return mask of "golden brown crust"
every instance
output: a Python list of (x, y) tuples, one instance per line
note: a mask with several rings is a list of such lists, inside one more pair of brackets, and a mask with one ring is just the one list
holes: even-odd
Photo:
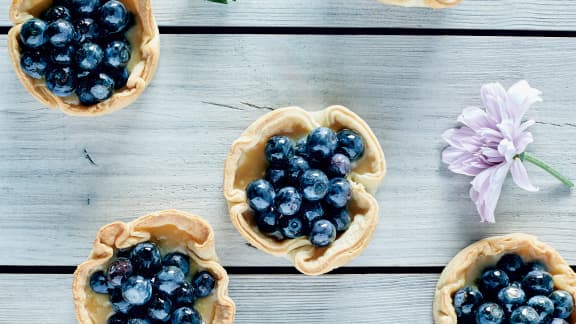
[[(556, 250), (531, 235), (517, 233), (504, 236), (491, 237), (477, 242), (459, 252), (444, 269), (437, 284), (433, 309), (435, 324), (457, 324), (457, 319), (453, 304), (452, 297), (455, 292), (478, 278), (483, 268), (494, 265), (503, 254), (510, 253), (517, 253), (526, 261), (539, 261), (546, 265), (548, 270), (553, 277), (556, 289), (567, 290), (576, 300), (576, 275), (567, 263)], [(576, 323), (576, 313), (573, 313), (569, 321), (571, 323)]]
[[(354, 113), (342, 106), (333, 106), (317, 112), (309, 112), (297, 107), (291, 107), (278, 109), (263, 116), (246, 129), (240, 137), (233, 143), (225, 164), (223, 192), (227, 201), (232, 222), (239, 232), (254, 246), (275, 256), (285, 256), (292, 260), (299, 271), (309, 275), (319, 275), (346, 264), (361, 253), (370, 241), (378, 220), (378, 203), (370, 192), (374, 192), (385, 176), (386, 166), (384, 155), (376, 137), (366, 123)], [(245, 188), (248, 183), (264, 176), (266, 165), (264, 154), (264, 145), (270, 137), (281, 134), (293, 137), (303, 136), (318, 126), (325, 126), (338, 130), (346, 128), (357, 131), (364, 139), (366, 145), (365, 154), (355, 165), (350, 176), (352, 191), (350, 207), (352, 222), (349, 229), (340, 235), (332, 245), (326, 248), (314, 248), (307, 238), (302, 238), (280, 241), (260, 232), (255, 225), (252, 212), (246, 201)]]
[(42, 0), (13, 0), (9, 11), (10, 19), (14, 25), (10, 30), (8, 36), (8, 48), (14, 70), (24, 87), (38, 100), (45, 105), (53, 109), (58, 108), (70, 115), (81, 116), (94, 116), (106, 114), (123, 108), (134, 102), (143, 91), (152, 78), (157, 68), (160, 48), (159, 33), (151, 8), (150, 0), (120, 0), (130, 12), (134, 14), (137, 20), (136, 26), (131, 29), (127, 36), (132, 46), (132, 55), (128, 66), (130, 74), (126, 87), (116, 91), (111, 98), (92, 106), (84, 106), (80, 104), (76, 95), (62, 98), (51, 93), (46, 87), (44, 79), (38, 80), (27, 76), (20, 67), (20, 48), (18, 40), (21, 27), (24, 22), (35, 16), (39, 16), (41, 12), (48, 8), (52, 1)]
[(381, 2), (388, 4), (403, 6), (410, 7), (424, 7), (437, 8), (437, 9), (441, 8), (445, 8), (454, 6), (460, 3), (463, 0), (378, 0)]
[(161, 249), (176, 250), (189, 255), (193, 264), (212, 273), (217, 281), (214, 293), (210, 296), (197, 301), (195, 306), (202, 316), (205, 322), (222, 324), (233, 323), (235, 314), (235, 304), (228, 295), (228, 276), (225, 270), (218, 262), (218, 258), (215, 251), (214, 234), (209, 224), (199, 217), (175, 210), (166, 210), (141, 217), (129, 223), (115, 222), (104, 226), (100, 229), (94, 242), (92, 251), (88, 259), (78, 266), (74, 274), (73, 291), (76, 315), (79, 322), (83, 324), (97, 324), (104, 323), (107, 317), (113, 312), (106, 295), (97, 294), (91, 291), (88, 283), (91, 275), (95, 272), (104, 269), (114, 254), (115, 249), (131, 247), (141, 242), (151, 240), (156, 242)]

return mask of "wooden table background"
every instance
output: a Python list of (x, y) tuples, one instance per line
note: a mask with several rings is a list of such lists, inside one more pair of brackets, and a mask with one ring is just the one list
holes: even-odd
[[(507, 86), (523, 78), (542, 91), (545, 101), (534, 106), (527, 115), (539, 122), (531, 129), (536, 139), (529, 150), (575, 180), (576, 176), (576, 2), (555, 0), (467, 0), (455, 9), (438, 11), (389, 7), (370, 0), (240, 0), (225, 6), (198, 0), (153, 0), (153, 6), (162, 34), (160, 67), (151, 85), (132, 107), (97, 119), (75, 118), (42, 107), (20, 85), (8, 60), (6, 46), (8, 0), (0, 0), (0, 224), (0, 323), (75, 323), (71, 291), (71, 275), (76, 265), (86, 259), (98, 227), (115, 220), (127, 221), (157, 209), (176, 208), (203, 216), (215, 228), (218, 254), (231, 275), (230, 294), (237, 304), (237, 323), (432, 323), (431, 310), (435, 284), (442, 267), (462, 248), (483, 237), (520, 231), (534, 234), (558, 249), (571, 264), (576, 264), (576, 201), (573, 194), (543, 172), (529, 166), (530, 178), (542, 188), (540, 193), (524, 192), (507, 180), (497, 211), (497, 225), (481, 224), (468, 194), (469, 178), (450, 173), (440, 160), (442, 131), (455, 125), (455, 118), (466, 105), (479, 105), (480, 84), (499, 80)], [(380, 221), (372, 242), (362, 255), (345, 267), (319, 278), (297, 274), (287, 260), (273, 257), (248, 246), (229, 221), (221, 189), (223, 163), (231, 143), (250, 123), (273, 108), (294, 105), (317, 111), (331, 104), (344, 104), (368, 121), (380, 141), (388, 161), (388, 174), (377, 195), (381, 208)]]

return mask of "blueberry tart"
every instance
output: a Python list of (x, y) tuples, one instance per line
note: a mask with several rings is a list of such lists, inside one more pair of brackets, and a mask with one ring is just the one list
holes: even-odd
[(141, 217), (129, 223), (115, 222), (102, 227), (99, 231), (89, 258), (77, 267), (73, 281), (73, 293), (77, 320), (82, 324), (149, 323), (234, 323), (235, 305), (228, 295), (228, 277), (226, 271), (218, 262), (214, 242), (214, 234), (209, 224), (198, 217), (174, 210), (168, 210)]
[(434, 302), (434, 319), (437, 324), (475, 323), (486, 324), (506, 324), (511, 323), (548, 324), (576, 323), (576, 313), (573, 308), (576, 297), (576, 274), (556, 250), (532, 236), (524, 234), (511, 234), (505, 236), (491, 237), (472, 244), (457, 254), (444, 269), (437, 284)]
[(385, 176), (386, 166), (383, 152), (376, 137), (364, 120), (346, 108), (339, 106), (333, 106), (317, 112), (309, 112), (297, 107), (278, 109), (265, 115), (249, 126), (233, 144), (226, 161), (223, 189), (232, 222), (239, 232), (254, 246), (273, 255), (288, 257), (300, 272), (310, 275), (320, 275), (345, 264), (360, 254), (370, 241), (378, 220), (378, 204), (373, 194)]
[(420, 7), (441, 8), (445, 8), (454, 6), (460, 3), (463, 0), (378, 0), (381, 2), (388, 4), (403, 6), (410, 7)]
[(136, 100), (151, 80), (157, 68), (159, 56), (159, 32), (151, 8), (150, 0), (13, 0), (9, 12), (10, 19), (14, 25), (9, 31), (8, 45), (11, 61), (18, 77), (25, 88), (41, 103), (51, 108), (58, 108), (70, 115), (85, 116), (101, 115), (126, 107)]

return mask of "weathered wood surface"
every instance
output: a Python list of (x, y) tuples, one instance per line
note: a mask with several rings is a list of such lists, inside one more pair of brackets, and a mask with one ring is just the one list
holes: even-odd
[[(473, 241), (494, 234), (520, 231), (536, 234), (560, 250), (569, 262), (576, 264), (573, 230), (576, 226), (576, 198), (549, 175), (528, 165), (531, 180), (542, 188), (540, 193), (529, 193), (516, 188), (509, 178), (497, 210), (497, 225), (482, 225), (468, 196), (469, 178), (449, 173), (439, 158), (444, 145), (440, 137), (444, 130), (455, 125), (455, 118), (465, 106), (479, 104), (479, 85), (501, 79), (506, 85), (525, 77), (544, 92), (544, 103), (538, 104), (527, 114), (540, 122), (532, 128), (536, 141), (529, 150), (575, 180), (576, 176), (576, 110), (573, 105), (576, 100), (576, 60), (576, 39), (559, 38), (415, 37), (246, 36), (204, 35), (189, 36), (163, 35), (162, 56), (158, 73), (150, 87), (134, 106), (105, 117), (93, 119), (73, 118), (42, 107), (20, 86), (7, 60), (0, 60), (0, 257), (1, 265), (75, 265), (86, 258), (98, 227), (115, 220), (127, 221), (156, 209), (177, 208), (204, 216), (216, 230), (218, 253), (226, 266), (290, 266), (289, 262), (248, 247), (229, 221), (221, 189), (223, 163), (231, 143), (252, 122), (273, 107), (296, 105), (316, 110), (332, 104), (345, 104), (369, 122), (381, 143), (388, 161), (389, 172), (378, 194), (382, 214), (372, 244), (349, 266), (437, 266), (446, 264), (455, 253)], [(0, 37), (0, 51), (6, 52), (6, 36)]]
[[(258, 275), (232, 275), (230, 279), (229, 294), (237, 305), (236, 324), (282, 323), (405, 323), (408, 318), (410, 323), (432, 323), (432, 302), (437, 275), (331, 275), (313, 278), (300, 275)], [(27, 323), (60, 324), (76, 324), (71, 288), (72, 279), (71, 275), (15, 275), (1, 274), (0, 279), (3, 297), (0, 306), (0, 323), (21, 324)]]
[[(205, 0), (153, 0), (153, 8), (159, 24), (166, 26), (281, 26), (348, 27), (436, 28), (465, 29), (547, 30), (576, 30), (576, 2), (567, 0), (563, 1), (539, 0), (466, 0), (458, 7), (446, 10), (411, 9), (384, 5), (374, 0), (279, 0), (275, 1), (259, 0), (240, 0), (224, 5), (209, 2)], [(9, 26), (7, 9), (11, 0), (0, 0), (0, 25)]]

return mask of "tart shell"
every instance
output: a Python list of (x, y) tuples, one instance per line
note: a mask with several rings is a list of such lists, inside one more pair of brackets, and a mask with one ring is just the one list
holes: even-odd
[(460, 3), (463, 0), (378, 0), (381, 2), (388, 4), (403, 6), (410, 7), (427, 7), (439, 9), (440, 8), (445, 8), (454, 6)]
[[(386, 171), (386, 165), (383, 152), (376, 137), (364, 120), (343, 106), (332, 106), (317, 112), (309, 112), (297, 107), (290, 107), (278, 109), (263, 116), (246, 129), (242, 135), (233, 143), (225, 164), (223, 192), (228, 204), (229, 212), (233, 224), (243, 237), (259, 249), (276, 256), (284, 256), (291, 260), (300, 272), (310, 275), (319, 275), (346, 264), (360, 254), (369, 243), (378, 222), (378, 203), (372, 194), (384, 178)], [(358, 132), (365, 140), (365, 152), (362, 158), (356, 162), (349, 178), (352, 189), (352, 198), (349, 204), (352, 221), (349, 228), (337, 237), (336, 241), (326, 248), (316, 248), (304, 237), (280, 241), (259, 231), (254, 221), (253, 213), (247, 202), (245, 188), (253, 180), (264, 177), (267, 165), (264, 153), (264, 148), (269, 138), (275, 135), (285, 135), (293, 138), (306, 136), (311, 130), (321, 126), (330, 127), (336, 131), (347, 128)]]
[(126, 6), (127, 10), (133, 13), (137, 22), (135, 26), (130, 29), (126, 35), (132, 47), (131, 58), (128, 64), (130, 74), (126, 86), (115, 91), (111, 98), (91, 106), (82, 106), (75, 94), (64, 98), (56, 96), (46, 87), (44, 79), (34, 79), (25, 74), (20, 65), (21, 50), (19, 43), (19, 36), (21, 27), (29, 18), (37, 17), (52, 4), (52, 1), (44, 0), (13, 0), (9, 12), (10, 19), (14, 25), (8, 33), (8, 48), (12, 64), (17, 75), (22, 84), (38, 101), (47, 106), (54, 109), (58, 108), (70, 115), (81, 116), (94, 116), (106, 114), (123, 108), (133, 103), (144, 90), (154, 75), (158, 64), (160, 50), (159, 31), (151, 9), (150, 0), (119, 0)]
[(213, 274), (216, 280), (216, 285), (213, 294), (197, 301), (195, 307), (201, 314), (206, 323), (228, 324), (234, 322), (235, 312), (235, 304), (228, 295), (228, 276), (225, 270), (218, 262), (218, 258), (215, 251), (214, 234), (209, 224), (199, 217), (175, 210), (166, 210), (141, 217), (129, 223), (115, 222), (104, 226), (100, 229), (94, 242), (92, 251), (88, 259), (78, 266), (74, 274), (73, 285), (73, 294), (77, 320), (83, 324), (103, 324), (113, 311), (107, 295), (94, 293), (89, 286), (89, 278), (95, 271), (104, 271), (109, 261), (113, 258), (115, 249), (121, 249), (131, 247), (139, 243), (151, 240), (157, 243), (161, 250), (176, 251), (189, 255), (191, 260), (191, 272), (198, 267), (203, 270), (208, 270)]
[[(553, 276), (555, 288), (568, 291), (576, 301), (576, 275), (567, 263), (556, 250), (531, 235), (517, 233), (504, 236), (491, 237), (477, 242), (469, 246), (457, 254), (444, 269), (441, 275), (436, 288), (433, 310), (435, 324), (456, 324), (457, 320), (452, 297), (454, 293), (479, 277), (483, 268), (496, 264), (500, 257), (507, 253), (516, 253), (522, 257), (525, 262), (539, 261), (546, 265), (549, 273)], [(567, 320), (571, 323), (576, 323), (576, 312)]]

